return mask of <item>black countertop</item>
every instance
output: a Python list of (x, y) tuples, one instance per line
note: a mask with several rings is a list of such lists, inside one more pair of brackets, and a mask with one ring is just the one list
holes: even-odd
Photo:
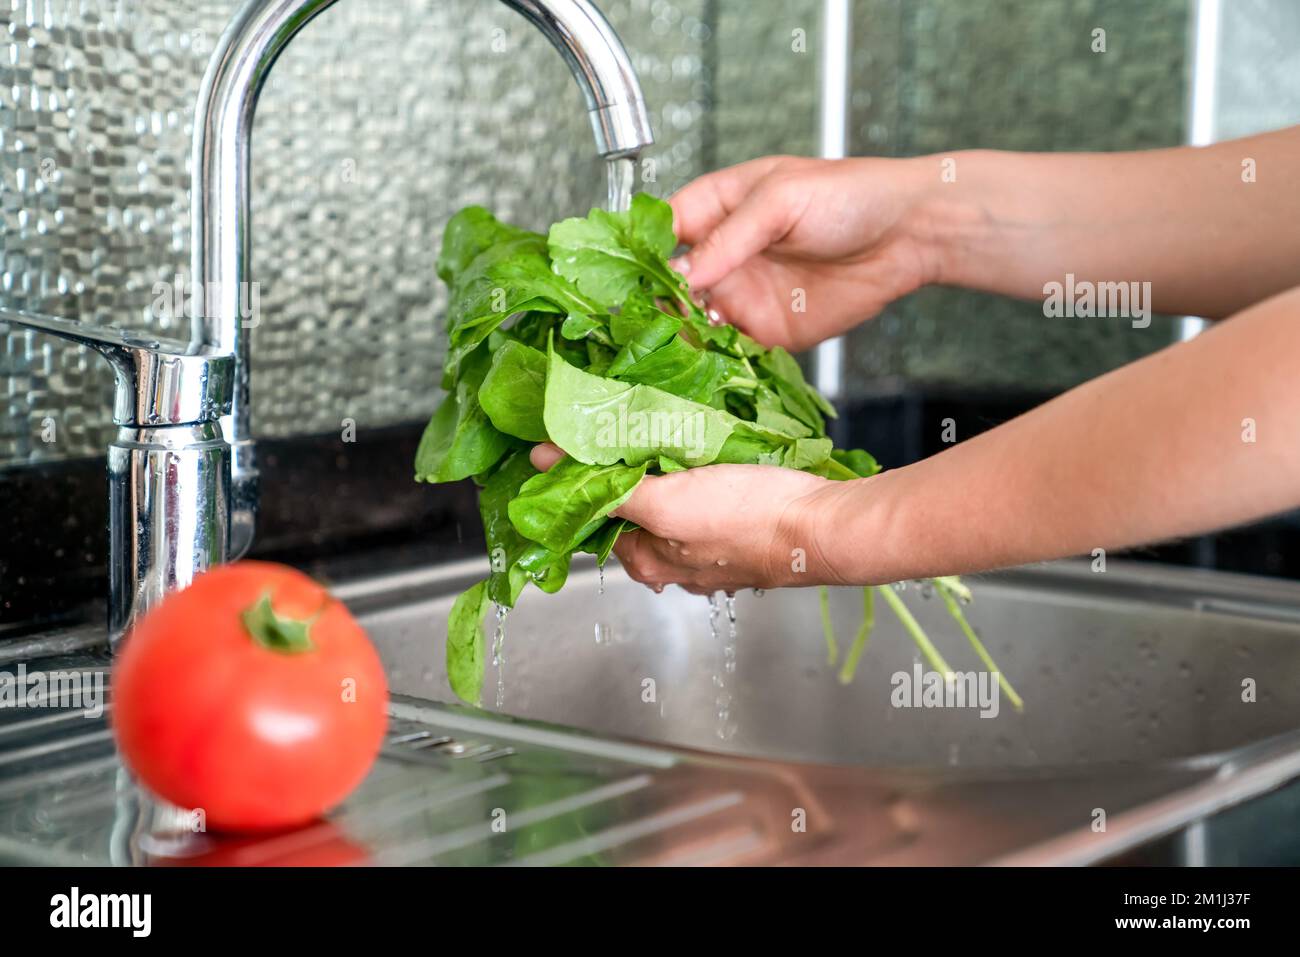
[[(263, 498), (257, 540), (250, 556), (294, 564), (325, 580), (480, 554), (484, 549), (474, 487), (468, 481), (442, 487), (413, 482), (412, 466), (423, 423), (360, 431), (351, 443), (336, 434), (259, 442)], [(103, 459), (96, 458), (0, 471), (0, 639), (54, 623), (83, 620), (99, 613), (106, 593), (107, 483)], [(840, 403), (841, 417), (831, 426), (837, 445), (867, 448), (887, 467), (901, 466), (942, 450), (949, 424), (960, 442), (1028, 409), (1047, 398), (1041, 395), (978, 395), (897, 389)], [(1256, 525), (1130, 552), (1127, 557), (1300, 579), (1300, 523), (1292, 515)]]

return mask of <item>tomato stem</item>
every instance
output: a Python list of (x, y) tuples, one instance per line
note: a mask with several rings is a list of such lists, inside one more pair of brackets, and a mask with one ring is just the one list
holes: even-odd
[(268, 589), (256, 603), (245, 610), (242, 615), (242, 623), (253, 640), (266, 649), (280, 653), (295, 654), (312, 650), (315, 646), (310, 637), (310, 628), (316, 617), (304, 620), (279, 615), (273, 610), (271, 594)]

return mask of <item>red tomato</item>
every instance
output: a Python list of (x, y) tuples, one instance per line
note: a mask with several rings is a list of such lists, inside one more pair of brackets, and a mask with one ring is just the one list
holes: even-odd
[(381, 662), (361, 627), (341, 603), (309, 577), (289, 567), (246, 560), (210, 570), (148, 612), (127, 637), (113, 668), (113, 726), (124, 761), (152, 792), (180, 807), (203, 810), (207, 827), (215, 830), (262, 831), (300, 825), (339, 803), (362, 781), (379, 751), (386, 728), (387, 685)]

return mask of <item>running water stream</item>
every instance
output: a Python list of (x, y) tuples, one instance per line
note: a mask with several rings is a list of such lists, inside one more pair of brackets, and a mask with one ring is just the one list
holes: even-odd
[[(720, 668), (716, 669), (712, 679), (715, 690), (716, 722), (716, 735), (721, 740), (728, 740), (735, 734), (736, 726), (731, 716), (733, 679), (736, 669), (737, 628), (735, 598), (734, 594), (725, 594), (720, 603), (717, 592), (709, 596), (709, 625), (712, 644), (716, 645), (722, 639)], [(727, 621), (727, 629), (724, 641), (719, 625), (721, 616), (725, 613)]]
[(632, 195), (635, 188), (636, 156), (612, 157), (606, 161), (607, 193), (607, 210), (614, 212), (626, 211), (629, 207)]
[[(611, 211), (625, 211), (630, 207), (631, 197), (635, 187), (636, 169), (636, 156), (624, 156), (607, 159), (606, 164), (607, 192), (607, 208)], [(498, 710), (503, 707), (505, 684), (505, 624), (509, 609), (498, 605), (495, 608), (496, 626), (492, 642), (492, 664), (496, 672), (495, 706)], [(598, 622), (594, 627), (596, 644), (606, 644), (610, 639), (610, 626)], [(599, 595), (604, 595), (604, 571), (602, 565), (599, 569)]]
[(496, 624), (492, 644), (492, 665), (496, 673), (495, 709), (499, 710), (503, 707), (504, 701), (505, 650), (504, 645), (506, 634), (506, 622), (509, 611), (507, 607), (494, 603)]
[[(635, 187), (636, 157), (632, 156), (610, 158), (606, 162), (607, 196), (606, 208), (610, 211), (625, 211), (630, 208), (631, 197)], [(612, 639), (612, 630), (608, 624), (598, 621), (594, 624), (594, 634), (596, 645), (601, 646), (609, 644)], [(605, 578), (604, 567), (602, 563), (598, 567), (598, 597), (603, 597), (605, 590)]]

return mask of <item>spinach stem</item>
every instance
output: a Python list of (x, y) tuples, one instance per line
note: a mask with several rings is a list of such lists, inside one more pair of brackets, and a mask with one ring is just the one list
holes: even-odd
[(891, 585), (875, 586), (875, 590), (881, 595), (914, 641), (933, 670), (945, 677), (954, 674), (906, 606), (894, 591)]
[(1002, 691), (1006, 694), (1016, 711), (1023, 711), (1023, 701), (998, 667), (985, 647), (965, 617), (953, 593), (953, 587), (945, 579), (935, 578), (934, 583), (949, 612), (967, 638), (974, 650), (988, 670), (996, 674)]
[(854, 641), (839, 673), (839, 681), (843, 684), (847, 684), (852, 681), (859, 661), (866, 647), (869, 637), (874, 625), (874, 590), (869, 586), (863, 589), (863, 618)]
[(826, 461), (826, 477), (833, 480), (853, 480), (861, 477), (853, 470), (832, 458)]
[(829, 589), (825, 586), (819, 586), (819, 601), (822, 626), (827, 648), (827, 666), (834, 666), (838, 659), (838, 649), (834, 632), (834, 627), (831, 619), (829, 603)]

